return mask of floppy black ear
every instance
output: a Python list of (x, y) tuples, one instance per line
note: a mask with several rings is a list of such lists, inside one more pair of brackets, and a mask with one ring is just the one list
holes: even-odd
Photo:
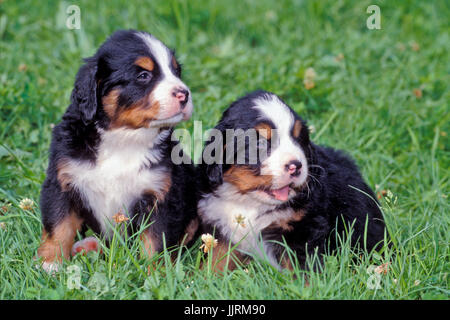
[(205, 144), (204, 148), (202, 152), (202, 159), (201, 170), (203, 177), (204, 181), (209, 187), (214, 188), (222, 184), (223, 182), (223, 167), (225, 152), (225, 147), (223, 142), (224, 136), (224, 132), (219, 130), (218, 126), (211, 130), (210, 135), (208, 140)]
[(76, 78), (74, 88), (72, 92), (71, 98), (72, 104), (74, 104), (79, 113), (81, 119), (85, 125), (89, 124), (93, 119), (97, 111), (97, 63), (92, 60), (87, 60), (87, 63), (82, 66), (78, 72)]
[(297, 139), (299, 142), (300, 143), (305, 146), (309, 145), (310, 141), (310, 129), (306, 121), (300, 118), (298, 118), (294, 126), (294, 130), (295, 132), (295, 127), (297, 127), (297, 123), (299, 120), (299, 129), (300, 127), (299, 133)]

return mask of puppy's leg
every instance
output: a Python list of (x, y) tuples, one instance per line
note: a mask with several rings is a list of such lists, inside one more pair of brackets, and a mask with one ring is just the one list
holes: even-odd
[[(140, 235), (140, 239), (143, 245), (143, 252), (144, 250), (143, 256), (148, 259), (152, 259), (155, 255), (162, 251), (163, 247), (161, 238), (157, 236), (154, 232), (153, 228), (149, 227)], [(148, 267), (148, 273), (149, 275), (156, 270), (156, 261), (153, 261), (152, 265)]]
[(183, 238), (181, 239), (180, 244), (182, 246), (188, 245), (194, 238), (198, 232), (200, 223), (198, 218), (197, 217), (193, 219), (192, 219), (187, 226), (184, 232)]
[(151, 258), (158, 252), (162, 250), (162, 240), (160, 235), (165, 229), (165, 225), (158, 216), (159, 216), (158, 208), (155, 206), (157, 199), (152, 193), (148, 193), (135, 203), (132, 210), (134, 216), (132, 220), (133, 224), (130, 232), (134, 232), (140, 229), (144, 223), (150, 225), (139, 235), (143, 245), (144, 253), (147, 258)]
[(229, 251), (230, 247), (229, 247), (228, 243), (223, 243), (219, 242), (216, 247), (211, 250), (213, 251), (208, 254), (212, 254), (211, 261), (211, 266), (212, 270), (216, 273), (223, 273), (227, 269), (231, 271), (237, 268), (238, 263), (246, 263), (246, 258), (240, 253), (236, 250)]
[(162, 249), (159, 237), (156, 236), (151, 229), (152, 228), (148, 228), (141, 234), (140, 238), (143, 244), (144, 250), (145, 253), (147, 258), (151, 258)]
[(44, 227), (42, 235), (41, 245), (40, 246), (37, 253), (39, 257), (43, 258), (43, 264), (42, 266), (47, 272), (58, 271), (58, 265), (62, 260), (62, 258), (70, 258), (70, 253), (77, 231), (81, 230), (82, 219), (77, 216), (75, 212), (71, 211), (68, 215), (64, 217), (49, 230)]

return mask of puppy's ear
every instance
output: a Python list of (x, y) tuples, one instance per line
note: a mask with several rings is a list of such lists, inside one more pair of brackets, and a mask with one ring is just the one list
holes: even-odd
[(309, 132), (309, 128), (306, 122), (306, 121), (303, 120), (299, 118), (297, 118), (294, 123), (293, 127), (292, 132), (293, 137), (303, 146), (307, 146), (310, 142)]
[(89, 124), (93, 119), (97, 111), (98, 104), (97, 89), (97, 64), (95, 60), (91, 59), (87, 59), (85, 64), (80, 69), (77, 74), (73, 91), (72, 90), (71, 101), (75, 106), (79, 113), (81, 119), (85, 125)]
[(223, 132), (215, 128), (211, 130), (209, 140), (205, 144), (202, 154), (202, 171), (203, 177), (206, 181), (206, 184), (213, 188), (217, 187), (223, 183), (223, 168), (225, 148), (223, 144)]

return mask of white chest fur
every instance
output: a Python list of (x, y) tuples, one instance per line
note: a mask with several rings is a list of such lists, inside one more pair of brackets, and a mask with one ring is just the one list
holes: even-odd
[(264, 213), (271, 210), (275, 207), (263, 204), (247, 195), (243, 195), (234, 187), (230, 184), (225, 182), (220, 186), (215, 194), (220, 195), (220, 197), (213, 194), (208, 195), (200, 201), (198, 205), (199, 213), (203, 220), (219, 228), (222, 234), (231, 240), (233, 245), (239, 243), (238, 249), (246, 253), (255, 254), (264, 259), (268, 259), (271, 264), (278, 267), (276, 260), (266, 243), (261, 242), (261, 236), (260, 232), (271, 224), (281, 220), (286, 219), (292, 215), (292, 209), (281, 210), (273, 211), (269, 213)]
[(96, 163), (94, 164), (87, 161), (80, 161), (70, 160), (65, 165), (65, 173), (70, 176), (72, 186), (77, 189), (84, 201), (88, 204), (99, 223), (103, 232), (108, 233), (108, 220), (114, 225), (112, 217), (119, 212), (127, 215), (131, 204), (146, 191), (161, 192), (164, 187), (164, 182), (168, 174), (163, 167), (152, 168), (152, 163), (158, 163), (162, 156), (158, 148), (152, 149), (153, 146), (168, 135), (169, 131), (159, 134), (157, 129), (140, 129), (136, 130), (126, 129), (117, 129), (110, 131), (101, 132), (101, 141), (98, 148)]

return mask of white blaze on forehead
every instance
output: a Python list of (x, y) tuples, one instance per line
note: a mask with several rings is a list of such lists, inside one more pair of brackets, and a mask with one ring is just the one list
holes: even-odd
[(277, 186), (277, 178), (286, 174), (285, 170), (285, 166), (289, 161), (294, 160), (300, 161), (302, 165), (301, 173), (296, 182), (297, 186), (303, 184), (306, 180), (308, 172), (306, 157), (302, 149), (294, 140), (291, 133), (295, 120), (294, 116), (289, 107), (284, 104), (276, 95), (267, 93), (263, 96), (255, 99), (253, 108), (257, 109), (261, 113), (260, 120), (269, 119), (274, 124), (277, 132), (278, 141), (271, 144), (276, 146), (268, 158), (263, 161), (262, 165), (261, 174), (268, 174), (274, 176), (274, 183), (275, 187), (283, 187), (283, 185)]
[(275, 95), (267, 93), (262, 97), (257, 98), (253, 101), (254, 105), (254, 108), (259, 110), (263, 115), (262, 119), (270, 119), (275, 125), (280, 135), (289, 134), (292, 127), (294, 123), (294, 117), (292, 113), (286, 105)]
[(153, 36), (149, 34), (143, 33), (136, 33), (142, 39), (149, 49), (153, 55), (156, 61), (161, 69), (161, 72), (164, 77), (171, 77), (169, 76), (177, 77), (173, 73), (169, 66), (170, 66), (171, 62), (172, 55), (168, 48), (158, 39)]
[(171, 62), (172, 55), (168, 48), (158, 39), (149, 34), (140, 32), (136, 35), (141, 38), (147, 46), (156, 61), (161, 69), (161, 73), (165, 76), (171, 76), (169, 75), (175, 76), (169, 66)]

